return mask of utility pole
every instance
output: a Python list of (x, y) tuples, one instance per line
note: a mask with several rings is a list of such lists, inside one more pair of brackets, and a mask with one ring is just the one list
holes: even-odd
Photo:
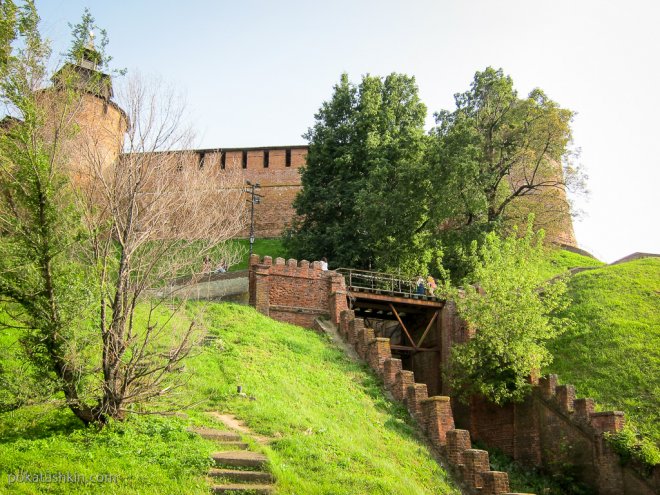
[(260, 200), (263, 196), (255, 192), (257, 188), (258, 189), (261, 187), (259, 183), (253, 183), (247, 179), (246, 181), (247, 187), (243, 190), (250, 195), (250, 199), (245, 200), (251, 203), (250, 235), (249, 240), (249, 251), (250, 257), (253, 253), (253, 246), (255, 238), (254, 227), (254, 208), (255, 204), (259, 204)]

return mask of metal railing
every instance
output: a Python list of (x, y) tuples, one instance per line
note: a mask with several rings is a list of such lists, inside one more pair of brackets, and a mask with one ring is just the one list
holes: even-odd
[(336, 270), (345, 277), (346, 284), (349, 290), (361, 289), (375, 292), (380, 291), (398, 295), (407, 295), (411, 296), (416, 295), (416, 284), (414, 280), (399, 278), (393, 274), (346, 268), (340, 268)]

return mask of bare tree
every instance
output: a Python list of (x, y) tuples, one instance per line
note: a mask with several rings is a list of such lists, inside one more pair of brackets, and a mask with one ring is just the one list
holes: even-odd
[(244, 228), (244, 199), (238, 173), (211, 166), (201, 166), (195, 153), (188, 151), (191, 147), (191, 131), (183, 125), (184, 107), (173, 91), (164, 90), (161, 81), (145, 82), (144, 78), (134, 77), (127, 81), (119, 97), (129, 122), (123, 153), (115, 163), (109, 163), (102, 143), (105, 133), (92, 125), (79, 139), (78, 194), (90, 240), (86, 254), (95, 271), (100, 309), (99, 323), (102, 340), (102, 392), (97, 413), (102, 416), (122, 417), (131, 404), (144, 402), (163, 395), (175, 385), (171, 377), (199, 339), (196, 322), (175, 316), (185, 305), (185, 282), (178, 285), (179, 293), (161, 289), (176, 276), (188, 275), (187, 284), (196, 283), (202, 274), (203, 259), (212, 253), (230, 262), (237, 254), (227, 242)]

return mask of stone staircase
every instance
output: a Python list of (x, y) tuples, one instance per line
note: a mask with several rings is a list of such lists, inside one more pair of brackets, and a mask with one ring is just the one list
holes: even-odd
[(250, 444), (244, 441), (240, 434), (232, 431), (223, 431), (210, 428), (196, 428), (191, 430), (204, 438), (218, 442), (220, 450), (212, 454), (214, 465), (207, 474), (211, 481), (211, 492), (218, 494), (274, 494), (274, 477), (268, 470), (268, 460), (265, 455), (250, 450)]

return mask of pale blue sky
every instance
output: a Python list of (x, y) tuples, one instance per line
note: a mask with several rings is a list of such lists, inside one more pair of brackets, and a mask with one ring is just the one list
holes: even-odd
[(578, 199), (585, 216), (574, 224), (579, 244), (607, 262), (636, 251), (660, 252), (660, 155), (656, 149), (660, 132), (660, 2), (652, 0), (609, 1), (605, 0), (504, 0), (432, 1), (344, 0), (329, 2), (267, 1), (37, 0), (44, 34), (53, 41), (55, 54), (64, 51), (69, 41), (68, 22), (78, 22), (84, 6), (89, 6), (98, 23), (108, 30), (115, 65), (148, 74), (156, 73), (186, 93), (202, 148), (303, 144), (302, 134), (313, 122), (314, 114), (344, 70), (355, 82), (365, 73), (384, 75), (394, 71), (416, 76), (422, 98), (429, 110), (428, 125), (434, 111), (453, 108), (453, 94), (467, 89), (475, 71), (491, 66), (503, 68), (523, 95), (537, 85), (563, 106), (578, 112), (573, 125), (575, 145), (582, 150), (580, 161), (589, 175), (590, 200)]

